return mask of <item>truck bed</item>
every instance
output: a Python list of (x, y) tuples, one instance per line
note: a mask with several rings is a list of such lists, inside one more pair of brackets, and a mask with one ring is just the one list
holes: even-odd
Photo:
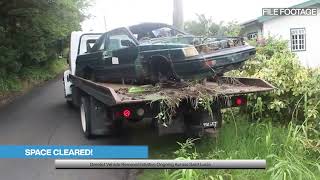
[[(95, 82), (81, 78), (77, 76), (70, 75), (71, 80), (76, 87), (78, 87), (87, 93), (93, 96), (99, 100), (110, 106), (115, 105), (132, 103), (149, 102), (161, 99), (164, 93), (160, 93), (164, 91), (168, 93), (178, 93), (182, 91), (185, 93), (189, 93), (181, 87), (168, 87), (157, 89), (159, 90), (145, 91), (146, 92), (132, 94), (127, 92), (128, 89), (138, 85), (131, 85), (111, 83), (105, 83)], [(204, 87), (209, 90), (213, 90), (213, 95), (218, 96), (231, 96), (252, 93), (272, 91), (274, 88), (272, 85), (265, 81), (261, 79), (257, 78), (242, 78), (226, 77), (222, 77), (218, 80), (208, 79)]]

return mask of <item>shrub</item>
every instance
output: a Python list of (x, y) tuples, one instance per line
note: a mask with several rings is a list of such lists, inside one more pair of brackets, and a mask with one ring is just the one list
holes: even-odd
[(48, 80), (53, 78), (58, 74), (62, 72), (66, 67), (66, 64), (64, 59), (62, 60), (53, 60), (46, 63), (45, 65), (41, 66), (23, 67), (20, 72), (19, 74), (9, 73), (10, 74), (0, 76), (0, 96), (12, 92), (17, 92), (29, 87), (24, 87), (27, 86), (32, 86)]
[(269, 37), (264, 44), (257, 45), (257, 53), (255, 57), (247, 62), (242, 71), (231, 72), (232, 75), (241, 76), (257, 77), (264, 79), (274, 85), (276, 88), (273, 92), (250, 96), (249, 110), (255, 120), (265, 118), (269, 118), (282, 123), (287, 123), (291, 121), (301, 124), (306, 123), (314, 128), (319, 128), (320, 92), (320, 84), (318, 83), (320, 79), (320, 73), (319, 69), (310, 69), (302, 66), (298, 60), (294, 53), (290, 52), (287, 46), (287, 42)]

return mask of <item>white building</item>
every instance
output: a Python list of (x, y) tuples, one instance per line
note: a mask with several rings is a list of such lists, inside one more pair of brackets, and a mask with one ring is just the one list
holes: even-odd
[(247, 37), (250, 39), (254, 38), (272, 36), (288, 40), (289, 46), (292, 52), (296, 53), (300, 60), (302, 64), (308, 67), (320, 67), (320, 0), (310, 0), (308, 1), (289, 8), (317, 8), (318, 12), (317, 16), (262, 16), (254, 20), (249, 21), (242, 24), (242, 35)]

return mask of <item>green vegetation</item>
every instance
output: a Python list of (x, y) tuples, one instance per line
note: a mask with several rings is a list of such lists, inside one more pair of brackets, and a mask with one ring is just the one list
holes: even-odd
[(237, 24), (237, 22), (232, 22), (226, 23), (222, 22), (218, 23), (215, 23), (211, 17), (207, 17), (203, 14), (196, 14), (198, 19), (197, 20), (189, 21), (185, 22), (185, 31), (195, 35), (204, 36), (216, 36), (220, 37), (223, 36), (238, 36), (240, 32), (240, 25)]
[(57, 60), (59, 54), (64, 47), (68, 45), (67, 39), (71, 32), (80, 29), (80, 23), (85, 17), (84, 10), (88, 5), (87, 0), (15, 0), (11, 1), (0, 1), (0, 65), (0, 95), (10, 91), (17, 91), (21, 89), (25, 80), (30, 81), (40, 81), (50, 79), (55, 73), (56, 69), (62, 70), (63, 63)]
[(25, 68), (23, 68), (19, 74), (20, 75), (15, 75), (13, 74), (9, 76), (0, 77), (0, 98), (9, 94), (16, 93), (26, 90), (33, 86), (53, 78), (60, 73), (61, 73), (62, 70), (66, 69), (66, 63), (65, 59), (61, 59), (59, 60), (51, 61), (44, 66), (36, 66)]
[(279, 179), (283, 180), (288, 179), (317, 179), (320, 175), (320, 163), (319, 150), (313, 149), (308, 146), (308, 140), (303, 133), (305, 126), (294, 126), (291, 122), (287, 127), (279, 126), (279, 124), (269, 122), (257, 123), (249, 123), (245, 117), (236, 117), (236, 124), (229, 122), (232, 118), (229, 113), (225, 113), (225, 118), (226, 122), (221, 130), (217, 139), (209, 138), (205, 138), (194, 141), (189, 139), (183, 143), (179, 143), (180, 148), (172, 152), (171, 147), (162, 147), (158, 154), (152, 154), (153, 158), (182, 159), (267, 159), (268, 170), (175, 170), (147, 170), (139, 179), (155, 179), (174, 180), (178, 179), (185, 180), (208, 179), (206, 180), (223, 179), (241, 179), (246, 180), (253, 179)]
[(251, 113), (254, 120), (264, 119), (268, 119), (285, 124), (289, 123), (291, 121), (298, 124), (305, 122), (308, 127), (316, 128), (318, 131), (320, 128), (319, 124), (320, 100), (320, 84), (318, 83), (320, 79), (320, 69), (310, 69), (303, 67), (293, 53), (290, 52), (286, 41), (278, 40), (272, 38), (268, 38), (262, 43), (257, 44), (257, 53), (256, 57), (246, 63), (243, 71), (232, 72), (231, 75), (240, 76), (258, 77), (264, 79), (278, 88), (273, 92), (260, 95), (255, 95), (251, 97), (251, 103), (248, 105)]
[[(219, 137), (215, 139), (211, 138), (207, 138), (196, 140), (188, 140), (183, 143), (178, 143), (180, 147), (178, 148), (172, 145), (168, 147), (162, 147), (160, 151), (156, 154), (152, 153), (151, 158), (166, 158), (170, 159), (174, 158), (185, 159), (267, 159), (267, 170), (166, 170), (160, 171), (152, 170), (148, 170), (139, 178), (144, 179), (165, 179), (169, 180), (178, 179), (184, 180), (203, 179), (213, 180), (214, 179), (275, 179), (283, 180), (300, 179), (320, 179), (320, 83), (320, 69), (309, 69), (302, 66), (297, 59), (294, 54), (290, 52), (287, 46), (288, 42), (272, 38), (268, 38), (262, 41), (253, 42), (257, 47), (257, 55), (251, 60), (246, 62), (245, 67), (240, 71), (232, 71), (229, 75), (235, 76), (258, 77), (266, 80), (277, 87), (275, 91), (267, 93), (250, 95), (247, 107), (238, 109), (225, 110), (223, 120), (223, 126), (219, 133)], [(197, 30), (201, 33), (207, 32), (205, 26)], [(172, 147), (179, 149), (174, 151)]]
[(162, 89), (164, 90), (160, 91), (161, 95), (160, 104), (160, 110), (157, 116), (158, 122), (164, 126), (166, 126), (172, 122), (172, 118), (176, 113), (176, 109), (179, 108), (181, 101), (186, 99), (191, 103), (192, 107), (195, 111), (199, 109), (204, 110), (209, 113), (210, 117), (213, 117), (213, 114), (211, 105), (217, 96), (215, 96), (216, 91), (212, 90), (206, 89), (204, 85), (200, 84), (196, 84), (193, 82), (185, 82), (186, 87), (180, 89), (180, 92), (172, 92), (172, 90), (168, 90)]

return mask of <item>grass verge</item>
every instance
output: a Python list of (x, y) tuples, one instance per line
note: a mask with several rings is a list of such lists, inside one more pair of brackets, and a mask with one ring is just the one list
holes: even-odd
[(44, 66), (33, 67), (23, 68), (20, 72), (19, 74), (12, 74), (5, 76), (0, 76), (0, 103), (1, 105), (1, 100), (14, 96), (26, 91), (31, 88), (43, 82), (54, 78), (55, 77), (65, 69), (66, 69), (66, 61), (63, 59), (58, 59), (60, 60), (55, 60), (50, 62)]
[(158, 179), (171, 180), (179, 179), (182, 180), (205, 179), (211, 180), (218, 179), (241, 179), (245, 180), (252, 179), (277, 179), (282, 180), (301, 179), (320, 179), (320, 150), (319, 146), (308, 146), (308, 140), (304, 134), (304, 126), (296, 126), (291, 123), (285, 127), (269, 122), (249, 123), (245, 117), (236, 120), (237, 125), (234, 122), (226, 123), (220, 131), (219, 138), (215, 139), (211, 138), (204, 138), (200, 140), (187, 139), (184, 143), (178, 143), (180, 148), (173, 152), (171, 147), (163, 147), (155, 153), (151, 152), (151, 158), (172, 159), (178, 158), (187, 159), (267, 159), (267, 170), (176, 170), (147, 170), (138, 178), (142, 180)]

